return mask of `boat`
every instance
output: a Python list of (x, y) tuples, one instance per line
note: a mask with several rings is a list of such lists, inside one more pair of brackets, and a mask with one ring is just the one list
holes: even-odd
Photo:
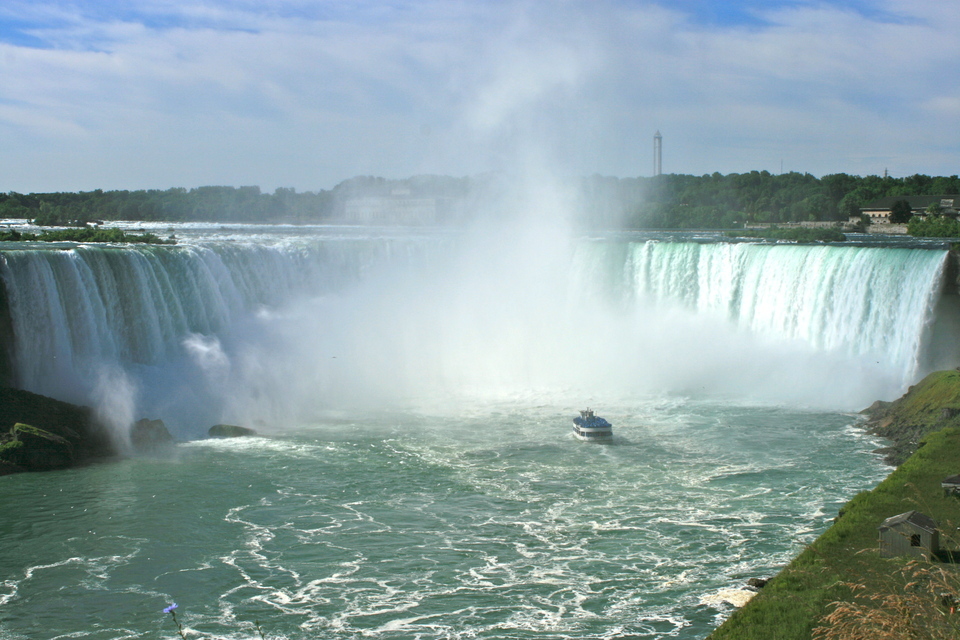
[(607, 420), (594, 414), (593, 410), (589, 409), (580, 410), (580, 416), (573, 419), (573, 431), (576, 437), (583, 441), (603, 443), (611, 441), (613, 437), (612, 426)]

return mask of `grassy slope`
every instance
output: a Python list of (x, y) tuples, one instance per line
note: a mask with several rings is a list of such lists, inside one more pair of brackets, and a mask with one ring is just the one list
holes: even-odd
[(960, 371), (951, 370), (932, 373), (910, 389), (904, 396), (890, 405), (871, 412), (866, 428), (872, 432), (892, 440), (893, 444), (890, 450), (890, 457), (895, 464), (901, 463), (915, 451), (918, 443), (928, 433), (949, 426), (960, 427)]
[[(737, 611), (710, 636), (710, 640), (780, 640), (809, 638), (822, 616), (829, 612), (831, 602), (852, 599), (848, 583), (865, 584), (870, 593), (897, 588), (897, 570), (905, 564), (903, 559), (881, 559), (878, 554), (878, 526), (885, 518), (913, 509), (926, 513), (940, 522), (942, 546), (952, 550), (960, 548), (955, 528), (960, 524), (960, 499), (944, 497), (939, 483), (943, 478), (960, 473), (960, 428), (951, 426), (928, 435), (915, 453), (872, 491), (859, 493), (841, 510), (842, 516), (762, 590), (748, 605)], [(932, 374), (890, 407), (885, 415), (908, 427), (939, 425), (942, 407), (954, 405), (960, 398), (960, 373), (952, 371)], [(949, 418), (951, 425), (958, 418)]]

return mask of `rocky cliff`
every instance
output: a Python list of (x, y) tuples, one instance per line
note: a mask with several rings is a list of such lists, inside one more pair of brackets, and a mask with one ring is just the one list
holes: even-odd
[(106, 430), (96, 420), (91, 409), (70, 404), (25, 391), (0, 387), (0, 475), (25, 471), (40, 471), (65, 468), (116, 455), (116, 451)]
[(865, 426), (868, 431), (892, 441), (891, 446), (883, 450), (891, 464), (898, 465), (908, 458), (918, 447), (922, 439), (928, 434), (946, 427), (960, 427), (960, 370), (951, 370), (931, 373), (917, 384), (910, 387), (906, 394), (894, 402), (878, 402), (862, 412), (869, 417)]

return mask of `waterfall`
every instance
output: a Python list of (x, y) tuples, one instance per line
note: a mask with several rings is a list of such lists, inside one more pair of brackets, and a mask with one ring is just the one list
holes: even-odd
[[(716, 387), (717, 392), (771, 385), (779, 370), (781, 387), (793, 385), (791, 364), (803, 357), (821, 368), (808, 367), (808, 387), (839, 385), (862, 375), (896, 389), (913, 382), (928, 364), (947, 251), (867, 247), (601, 240), (578, 240), (562, 262), (526, 250), (507, 253), (496, 243), (479, 251), (454, 242), (457, 252), (436, 251), (447, 239), (362, 237), (288, 238), (271, 242), (202, 241), (175, 247), (157, 246), (44, 248), (22, 247), (0, 251), (0, 265), (12, 332), (15, 382), (23, 388), (70, 401), (97, 405), (124, 378), (139, 395), (142, 407), (163, 414), (205, 412), (204, 419), (220, 421), (267, 399), (287, 407), (354, 396), (370, 398), (382, 392), (400, 396), (434, 388), (438, 394), (487, 386), (571, 389), (594, 382), (590, 392), (642, 392), (654, 380), (665, 391)], [(867, 383), (855, 403), (882, 389)]]
[(918, 249), (728, 243), (710, 244), (645, 242), (632, 245), (623, 267), (626, 289), (635, 296), (677, 301), (701, 314), (727, 319), (749, 332), (791, 340), (801, 340), (819, 350), (872, 358), (907, 381), (915, 377), (922, 366), (925, 343), (934, 319), (934, 310), (940, 295), (946, 252)]
[(275, 308), (297, 295), (316, 295), (339, 288), (362, 277), (363, 272), (396, 252), (396, 242), (337, 240), (328, 242), (284, 243), (274, 245), (218, 243), (172, 247), (137, 245), (123, 247), (82, 245), (64, 250), (40, 248), (6, 250), (0, 253), (0, 269), (5, 287), (13, 339), (12, 351), (14, 383), (25, 389), (75, 402), (87, 403), (106, 367), (143, 371), (164, 366), (184, 355), (184, 343), (194, 335), (226, 340), (238, 321), (262, 308)]

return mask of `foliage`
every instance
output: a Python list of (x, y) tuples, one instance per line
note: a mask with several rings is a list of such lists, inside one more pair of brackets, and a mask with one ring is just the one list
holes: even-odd
[[(917, 175), (901, 178), (833, 174), (819, 178), (807, 173), (772, 174), (764, 170), (740, 174), (664, 175), (647, 178), (615, 178), (596, 175), (576, 180), (568, 186), (580, 197), (579, 208), (587, 225), (607, 227), (684, 229), (703, 228), (734, 229), (748, 222), (846, 221), (866, 203), (884, 197), (960, 193), (960, 176), (936, 177)], [(335, 219), (351, 197), (388, 197), (399, 190), (414, 198), (438, 198), (470, 208), (501, 192), (503, 182), (486, 175), (469, 178), (441, 176), (418, 176), (398, 181), (364, 175), (346, 180), (330, 190), (299, 192), (291, 188), (278, 188), (271, 195), (254, 186), (235, 187), (215, 186), (129, 191), (93, 191), (76, 193), (0, 194), (0, 218), (25, 218), (47, 226), (75, 226), (110, 220), (324, 223)]]
[(787, 240), (805, 243), (822, 242), (841, 242), (846, 240), (845, 234), (834, 228), (774, 228), (767, 229), (748, 229), (740, 231), (731, 231), (726, 233), (727, 237), (757, 238)]
[(417, 176), (401, 181), (363, 176), (345, 181), (331, 190), (298, 193), (294, 188), (278, 188), (271, 194), (262, 193), (258, 186), (229, 187), (225, 186), (204, 186), (191, 189), (179, 188), (160, 190), (66, 192), (22, 194), (13, 192), (0, 195), (0, 218), (29, 219), (42, 226), (77, 226), (111, 220), (317, 223), (327, 221), (342, 207), (345, 200), (359, 196), (386, 196), (400, 189), (412, 197), (469, 198), (470, 190), (482, 181), (440, 176)]
[(960, 176), (932, 177), (919, 175), (900, 179), (874, 176), (859, 177), (841, 173), (824, 176), (819, 179), (809, 174), (793, 173), (774, 175), (763, 170), (742, 174), (692, 176), (686, 175), (663, 175), (650, 178), (628, 178), (622, 179), (594, 176), (582, 180), (580, 187), (587, 216), (597, 225), (636, 228), (690, 229), (697, 228), (735, 228), (751, 222), (773, 223), (813, 221), (846, 221), (860, 213), (860, 207), (876, 199), (887, 197), (960, 193)]
[(137, 234), (128, 234), (117, 228), (97, 228), (83, 227), (58, 230), (46, 230), (39, 234), (23, 233), (13, 230), (0, 233), (0, 241), (82, 242), (87, 243), (134, 243), (157, 244), (176, 244), (173, 238), (163, 239), (151, 233)]
[(929, 216), (925, 219), (916, 216), (910, 219), (907, 229), (909, 234), (916, 237), (931, 237), (954, 238), (960, 237), (960, 221), (946, 216)]
[(890, 210), (890, 223), (900, 224), (907, 223), (912, 216), (912, 208), (908, 201), (902, 199), (894, 202)]
[(887, 583), (887, 588), (879, 590), (869, 588), (863, 582), (844, 584), (853, 595), (852, 600), (833, 602), (833, 610), (823, 618), (820, 625), (814, 629), (813, 639), (820, 640), (951, 640), (960, 637), (960, 616), (957, 612), (957, 606), (960, 601), (960, 582), (954, 569), (946, 570), (943, 565), (928, 562), (910, 561), (890, 579), (878, 577), (878, 582)]

